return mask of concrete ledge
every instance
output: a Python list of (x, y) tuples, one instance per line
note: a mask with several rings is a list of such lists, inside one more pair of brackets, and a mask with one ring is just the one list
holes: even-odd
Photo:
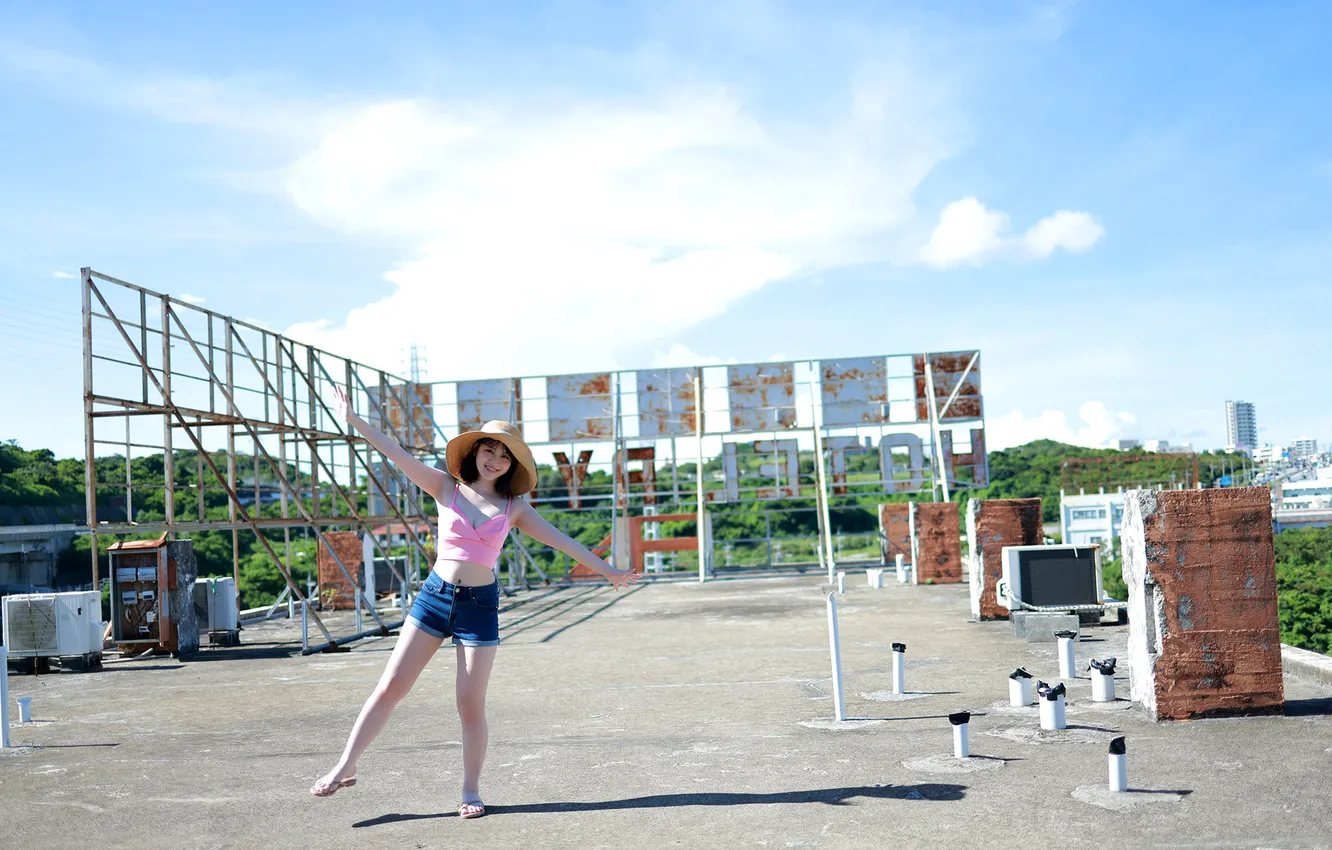
[(1015, 638), (1029, 642), (1056, 642), (1055, 632), (1063, 630), (1080, 631), (1080, 618), (1075, 614), (1069, 614), (1049, 612), (1014, 611), (1010, 616)]
[(1281, 644), (1282, 667), (1285, 674), (1321, 684), (1332, 688), (1332, 657), (1288, 645)]

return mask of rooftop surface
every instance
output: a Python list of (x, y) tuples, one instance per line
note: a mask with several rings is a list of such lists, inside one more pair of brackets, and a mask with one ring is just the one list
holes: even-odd
[[(383, 669), (395, 638), (364, 640), (347, 653), (300, 656), (298, 626), (282, 619), (245, 630), (240, 649), (205, 649), (193, 660), (114, 660), (97, 674), (10, 675), (11, 697), (32, 696), (34, 723), (12, 726), (13, 750), (0, 752), (0, 845), (23, 848), (84, 847), (250, 848), (255, 847), (824, 847), (1330, 847), (1332, 838), (1332, 690), (1292, 677), (1286, 678), (1287, 715), (1154, 724), (1126, 702), (1092, 704), (1088, 678), (1069, 682), (1068, 730), (1041, 733), (1036, 708), (1007, 707), (1007, 674), (1020, 664), (1048, 682), (1059, 678), (1054, 645), (1018, 642), (1007, 623), (969, 623), (966, 586), (866, 587), (863, 575), (851, 575), (839, 605), (849, 722), (833, 722), (825, 593), (818, 576), (788, 576), (694, 583), (651, 582), (618, 595), (607, 586), (538, 589), (509, 598), (501, 614), (503, 644), (489, 690), (490, 748), (482, 785), (489, 816), (468, 823), (458, 819), (460, 759), (451, 652), (440, 653), (359, 766), (360, 783), (327, 799), (312, 798), (307, 788), (333, 765), (358, 710)], [(1078, 661), (1125, 654), (1126, 627), (1085, 628), (1077, 645)], [(1107, 792), (1107, 742), (1118, 733), (1127, 736), (1129, 793)], [(970, 709), (971, 760), (954, 760), (947, 713)], [(906, 698), (892, 696), (890, 643), (907, 643)]]

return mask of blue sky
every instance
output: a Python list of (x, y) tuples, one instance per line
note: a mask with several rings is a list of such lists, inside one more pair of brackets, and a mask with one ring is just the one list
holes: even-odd
[(83, 266), (203, 303), (346, 355), (398, 369), (408, 340), (426, 345), (432, 380), (980, 347), (992, 448), (1043, 436), (1091, 444), (1126, 436), (1222, 445), (1224, 400), (1254, 401), (1264, 442), (1309, 435), (1332, 444), (1332, 401), (1326, 369), (1332, 301), (1332, 61), (1325, 48), (1332, 6), (1319, 3), (1161, 3), (766, 3), (326, 4), (315, 18), (293, 3), (0, 4), (0, 394), (0, 437), (80, 455), (82, 438), (77, 269)]

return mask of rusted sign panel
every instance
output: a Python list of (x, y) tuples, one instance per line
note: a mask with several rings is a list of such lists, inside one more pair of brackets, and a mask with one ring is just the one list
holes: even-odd
[[(382, 391), (377, 387), (370, 387), (368, 391), (371, 401), (368, 420), (371, 425), (392, 435), (407, 448), (414, 450), (433, 450), (435, 433), (432, 402), (432, 386), (428, 384), (401, 384), (391, 385)], [(410, 429), (408, 425), (409, 417), (404, 414), (404, 405), (410, 407)], [(380, 409), (389, 417), (386, 425)]]
[[(935, 395), (938, 408), (942, 407), (959, 383), (961, 387), (952, 403), (941, 417), (942, 421), (982, 418), (982, 405), (979, 351), (960, 351), (928, 354), (932, 370)], [(928, 396), (924, 355), (914, 355), (913, 362), (917, 415), (921, 421), (929, 418)], [(966, 370), (974, 355), (976, 360), (969, 373)]]
[(733, 366), (727, 366), (729, 410), (731, 431), (740, 433), (795, 428), (796, 418), (793, 364), (788, 362)]
[[(955, 453), (953, 449), (953, 433), (949, 430), (942, 430), (940, 434), (940, 443), (945, 468), (951, 470), (950, 479), (963, 484), (969, 483), (979, 487), (988, 486), (988, 464), (985, 444), (984, 429), (970, 429), (971, 450), (966, 453)], [(970, 477), (959, 474), (969, 470)]]
[(521, 406), (520, 383), (517, 379), (495, 379), (487, 380), (461, 381), (457, 383), (458, 413), (460, 431), (476, 430), (487, 421), (496, 420), (510, 421), (521, 428), (522, 413)]
[(697, 426), (693, 369), (662, 369), (637, 371), (636, 378), (639, 424), (639, 435), (647, 437), (689, 435), (695, 433)]
[(777, 456), (781, 460), (777, 463), (765, 463), (760, 465), (760, 475), (774, 479), (777, 486), (760, 488), (755, 493), (757, 499), (771, 499), (794, 498), (799, 497), (799, 464), (798, 441), (794, 439), (772, 441), (768, 439), (754, 442), (753, 447), (757, 453), (767, 456)]
[(822, 361), (820, 365), (823, 425), (831, 427), (882, 423), (887, 421), (885, 407), (888, 403), (887, 374), (887, 357), (850, 359), (835, 361)]
[(608, 372), (548, 377), (546, 381), (550, 440), (556, 442), (609, 439), (613, 436), (613, 422), (612, 375)]

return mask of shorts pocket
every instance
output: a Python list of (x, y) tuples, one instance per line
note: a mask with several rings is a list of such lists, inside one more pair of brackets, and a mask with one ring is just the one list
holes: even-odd
[(422, 586), (422, 590), (434, 593), (441, 593), (444, 588), (444, 581), (436, 573), (432, 572)]
[(473, 590), (472, 595), (473, 600), (476, 606), (480, 609), (487, 612), (494, 612), (498, 611), (500, 594), (498, 586), (498, 583)]

